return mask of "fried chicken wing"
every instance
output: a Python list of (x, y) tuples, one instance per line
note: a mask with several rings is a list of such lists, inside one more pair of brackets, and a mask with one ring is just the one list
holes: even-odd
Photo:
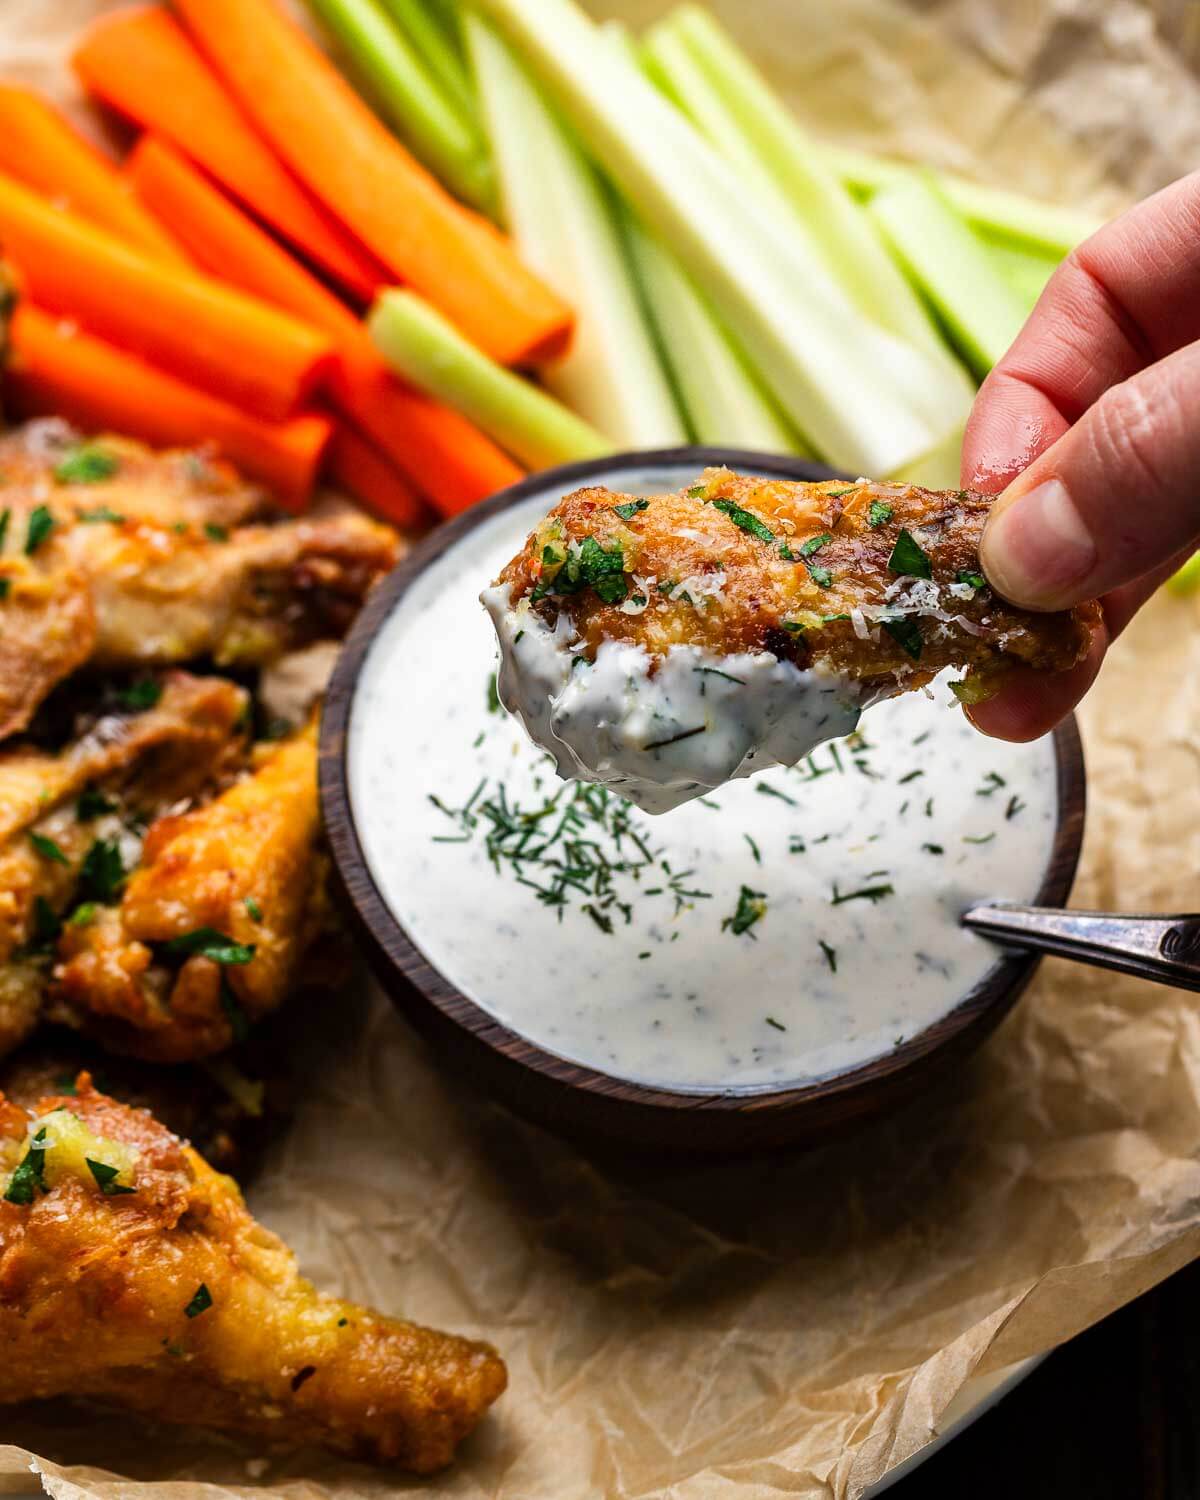
[(389, 1318), (318, 1292), (300, 1276), (289, 1249), (251, 1217), (237, 1188), (150, 1116), (107, 1099), (81, 1074), (72, 1095), (45, 1098), (29, 1109), (0, 1098), (0, 1377), (0, 1402), (75, 1395), (105, 1401), (161, 1421), (196, 1424), (271, 1441), (311, 1443), (427, 1474), (443, 1466), (506, 1386), (505, 1366), (491, 1347)]
[(592, 487), (564, 497), (484, 596), (502, 640), (500, 695), (567, 775), (606, 782), (654, 812), (775, 761), (790, 764), (822, 741), (853, 730), (860, 710), (881, 698), (924, 685), (946, 667), (968, 669), (956, 692), (967, 702), (990, 696), (1017, 665), (1065, 671), (1085, 655), (1099, 610), (1094, 604), (1061, 614), (1032, 614), (995, 596), (979, 569), (978, 544), (992, 498), (966, 491), (936, 492), (905, 484), (781, 482), (713, 470), (682, 492), (639, 499)]
[(211, 1055), (240, 1039), (250, 1024), (279, 1006), (295, 978), (298, 961), (323, 922), (325, 862), (315, 847), (319, 832), (315, 725), (289, 741), (269, 749), (261, 765), (207, 804), (150, 825), (140, 859), (117, 904), (99, 908), (86, 923), (68, 924), (59, 940), (51, 987), (50, 1016), (92, 1031), (111, 1047), (153, 1060), (175, 1062)]
[(193, 453), (156, 453), (118, 437), (79, 442), (59, 423), (36, 423), (0, 440), (0, 738), (23, 730), (53, 686), (86, 663), (105, 669), (135, 669), (209, 658), (221, 665), (259, 665), (311, 640), (342, 635), (372, 583), (395, 563), (397, 541), (392, 531), (356, 514), (270, 524), (249, 523), (264, 506), (261, 493), (241, 483), (229, 468)]
[(218, 786), (245, 759), (247, 694), (240, 687), (218, 678), (199, 679), (177, 672), (168, 678), (156, 702), (143, 711), (103, 712), (79, 738), (57, 753), (20, 745), (0, 754), (0, 1057), (29, 1033), (41, 1012), (49, 965), (66, 916), (95, 905), (135, 855), (140, 841), (129, 821), (158, 815), (207, 787)]

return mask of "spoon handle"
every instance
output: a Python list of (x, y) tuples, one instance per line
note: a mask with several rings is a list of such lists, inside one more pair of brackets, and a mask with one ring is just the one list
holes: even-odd
[(967, 927), (1000, 943), (1031, 949), (1130, 974), (1158, 983), (1200, 992), (1200, 915), (1126, 915), (984, 902), (967, 910), (961, 919)]

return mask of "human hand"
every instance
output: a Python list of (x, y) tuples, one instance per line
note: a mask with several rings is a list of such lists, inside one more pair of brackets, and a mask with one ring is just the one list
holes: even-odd
[(1052, 676), (1023, 669), (995, 698), (968, 711), (983, 732), (1011, 740), (1030, 740), (1048, 731), (1075, 706), (1094, 681), (1108, 646), (1152, 594), (1200, 543), (1200, 175), (1197, 171), (1144, 201), (1081, 245), (1057, 271), (1020, 335), (983, 384), (967, 427), (962, 458), (963, 484), (991, 493), (1003, 491), (984, 530), (980, 560), (991, 585), (1007, 599), (1031, 609), (1056, 610), (1099, 597), (1104, 617), (1087, 657), (1070, 672)]

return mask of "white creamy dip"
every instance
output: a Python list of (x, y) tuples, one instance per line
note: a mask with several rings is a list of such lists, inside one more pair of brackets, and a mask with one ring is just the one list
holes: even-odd
[(871, 691), (836, 674), (801, 669), (766, 652), (720, 654), (695, 646), (673, 645), (651, 674), (651, 658), (643, 647), (628, 642), (604, 641), (592, 663), (573, 650), (575, 631), (564, 611), (553, 628), (523, 599), (513, 608), (509, 586), (495, 584), (480, 596), (493, 620), (500, 645), (498, 692), (502, 703), (522, 721), (534, 742), (552, 756), (560, 775), (605, 784), (649, 813), (663, 813), (707, 791), (775, 764), (792, 766), (821, 744), (854, 731)]
[[(464, 993), (519, 1034), (565, 1057), (620, 1077), (697, 1092), (755, 1091), (835, 1073), (885, 1053), (950, 1010), (997, 963), (997, 949), (959, 926), (960, 910), (980, 897), (1033, 900), (1052, 847), (1056, 810), (1053, 744), (1011, 745), (986, 740), (967, 725), (944, 685), (869, 709), (858, 735), (823, 746), (794, 769), (771, 769), (650, 819), (603, 787), (561, 782), (550, 761), (489, 695), (496, 637), (477, 597), (559, 496), (549, 493), (482, 524), (422, 574), (375, 638), (355, 694), (349, 738), (350, 793), (356, 823), (374, 879), (416, 946)], [(680, 483), (677, 471), (638, 484), (631, 474), (614, 474), (614, 487), (651, 493)]]

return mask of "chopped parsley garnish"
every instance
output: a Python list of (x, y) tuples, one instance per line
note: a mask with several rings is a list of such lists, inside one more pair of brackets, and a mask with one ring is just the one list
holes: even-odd
[(0, 601), (6, 600), (9, 595), (11, 587), (11, 580), (7, 577), (0, 577)]
[(74, 909), (66, 920), (66, 925), (74, 927), (88, 926), (96, 917), (100, 909), (98, 904), (92, 901), (88, 901), (80, 904)]
[(218, 964), (239, 966), (250, 963), (255, 953), (255, 945), (239, 943), (212, 927), (204, 926), (171, 939), (165, 945), (166, 954), (173, 956), (201, 956)]
[(706, 486), (703, 484), (698, 484), (689, 488), (686, 493), (689, 498), (699, 498), (705, 494)]
[(106, 796), (96, 788), (85, 787), (76, 802), (76, 816), (79, 821), (92, 821), (98, 817), (117, 810), (117, 803)]
[(805, 541), (798, 550), (801, 557), (807, 558), (812, 556), (832, 540), (832, 535), (829, 531), (814, 536)]
[(120, 1173), (120, 1168), (85, 1157), (85, 1161), (97, 1185), (105, 1196), (114, 1196), (134, 1193), (136, 1188), (119, 1184), (116, 1180)]
[(781, 1032), (786, 1032), (787, 1027), (770, 1016), (765, 1018), (765, 1024)]
[(767, 899), (765, 893), (755, 891), (743, 884), (740, 889), (737, 905), (734, 914), (722, 920), (722, 931), (731, 930), (736, 936), (748, 933), (753, 939), (757, 936), (750, 929), (765, 916), (767, 909)]
[(263, 913), (260, 904), (254, 896), (247, 896), (244, 900), (244, 906), (251, 919), (256, 922), (261, 922), (263, 918)]
[(775, 535), (759, 517), (739, 506), (733, 501), (721, 499), (711, 502), (714, 508), (727, 516), (735, 526), (766, 543), (775, 541)]
[(744, 833), (743, 837), (747, 843), (754, 859), (757, 864), (761, 865), (762, 862), (760, 850), (756, 842), (751, 835)]
[(619, 542), (606, 549), (590, 534), (566, 551), (565, 558), (548, 546), (543, 551), (543, 561), (551, 566), (557, 565), (557, 571), (549, 579), (544, 572), (530, 596), (531, 602), (537, 602), (548, 595), (572, 595), (590, 586), (604, 602), (612, 604), (623, 602), (629, 594), (628, 581), (624, 574), (624, 554)]
[(831, 586), (833, 578), (832, 572), (826, 567), (809, 565), (810, 578), (821, 588), (826, 589)]
[(112, 477), (119, 469), (119, 460), (112, 454), (97, 444), (80, 444), (67, 453), (54, 470), (54, 478), (58, 484), (96, 484)]
[(34, 1137), (25, 1156), (13, 1172), (4, 1195), (4, 1201), (23, 1206), (31, 1204), (37, 1191), (47, 1192), (44, 1176), (44, 1148), (39, 1145), (46, 1138), (46, 1129), (43, 1125)]
[(67, 856), (57, 842), (51, 838), (35, 832), (29, 832), (29, 838), (30, 842), (36, 853), (43, 858), (68, 867), (70, 862)]
[(62, 928), (61, 920), (43, 896), (39, 895), (35, 899), (33, 907), (33, 916), (31, 936), (25, 948), (25, 953), (36, 953), (47, 950), (58, 937)]
[(645, 499), (637, 499), (611, 507), (617, 516), (626, 521), (630, 520), (638, 513), (647, 509), (650, 503)]
[(11, 508), (5, 507), (0, 513), (0, 550), (2, 550), (6, 539), (8, 530), (11, 522)]
[(206, 522), (203, 529), (207, 539), (217, 543), (226, 543), (229, 539), (229, 530), (225, 526), (212, 522)]
[(907, 529), (901, 529), (896, 540), (888, 565), (890, 572), (929, 580), (932, 576), (932, 567), (929, 557)]
[(87, 524), (94, 524), (105, 523), (120, 524), (125, 521), (125, 516), (113, 510), (107, 506), (100, 506), (89, 510), (80, 510), (76, 512), (77, 518), (80, 522)]
[(980, 571), (961, 569), (956, 572), (956, 583), (968, 585), (977, 592), (986, 587), (986, 580)]
[(142, 711), (152, 708), (160, 701), (162, 694), (162, 686), (151, 678), (144, 678), (118, 690), (115, 696), (121, 707), (134, 711)]
[(894, 894), (894, 886), (890, 883), (886, 883), (863, 887), (850, 892), (842, 893), (835, 882), (830, 902), (831, 905), (838, 905), (861, 899), (869, 900), (873, 904)]
[(870, 528), (875, 529), (885, 524), (893, 516), (893, 507), (884, 502), (874, 499), (870, 504), (868, 511), (868, 524)]
[(125, 872), (118, 842), (113, 839), (96, 839), (85, 856), (80, 871), (80, 892), (87, 899), (92, 899), (107, 904), (112, 902), (118, 897), (125, 880)]
[(184, 1309), (185, 1317), (192, 1319), (202, 1314), (213, 1306), (213, 1298), (206, 1284), (201, 1283), (190, 1301)]
[(822, 939), (818, 939), (818, 944), (832, 973), (837, 973), (837, 951), (830, 945)]
[(906, 616), (894, 616), (880, 621), (883, 628), (896, 642), (906, 654), (915, 660), (919, 660), (922, 653), (923, 643), (920, 627), (916, 619)]
[(840, 489), (832, 491), (823, 492), (831, 498), (840, 498), (855, 492), (857, 488), (854, 484)]
[(26, 556), (32, 556), (43, 543), (48, 539), (56, 524), (53, 516), (47, 505), (39, 504), (32, 511), (29, 518), (24, 549)]

